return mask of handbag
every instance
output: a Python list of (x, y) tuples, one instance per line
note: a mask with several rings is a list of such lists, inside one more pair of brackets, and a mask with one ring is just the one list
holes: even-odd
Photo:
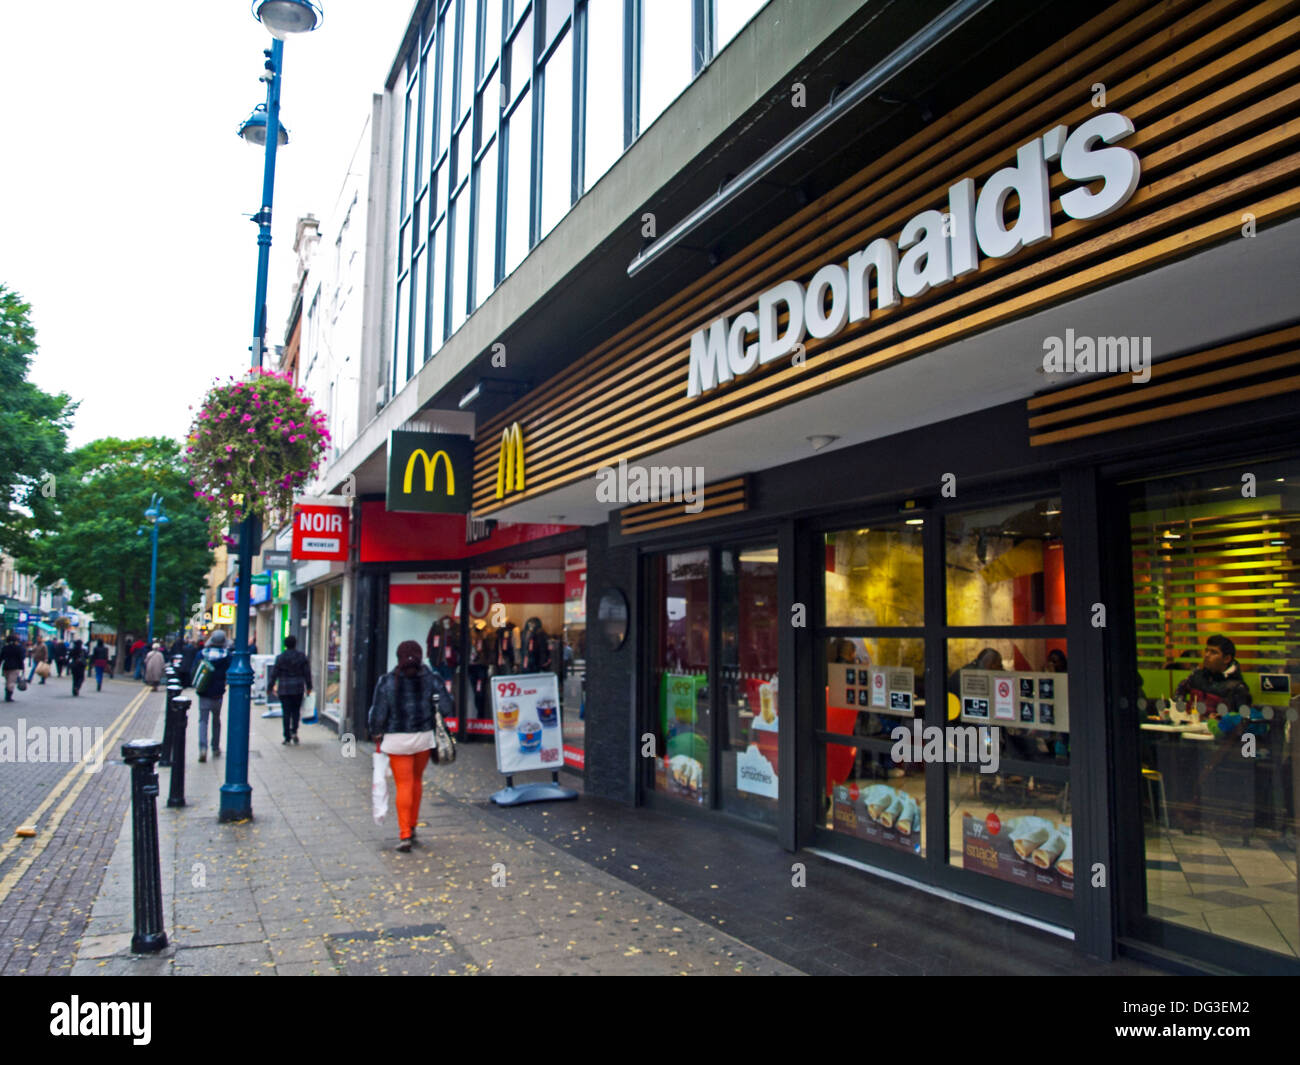
[(388, 808), (388, 796), (387, 779), (389, 772), (389, 759), (387, 754), (376, 751), (372, 757), (372, 815), (376, 824), (382, 823)]
[(43, 678), (48, 678), (51, 674), (51, 667), (47, 661), (43, 661), (37, 664), (36, 671), (37, 675)]
[(434, 761), (441, 765), (451, 764), (456, 758), (456, 743), (446, 726), (440, 710), (435, 709), (435, 745), (433, 753)]
[(26, 677), (21, 672), (17, 678), (16, 684), (18, 691), (23, 692), (27, 690), (28, 686), (28, 682)]

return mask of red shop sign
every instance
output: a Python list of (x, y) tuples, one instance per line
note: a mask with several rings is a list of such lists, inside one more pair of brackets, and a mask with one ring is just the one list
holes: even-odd
[(347, 561), (349, 548), (349, 511), (347, 507), (306, 504), (295, 504), (293, 525), (292, 558), (296, 561), (314, 560)]

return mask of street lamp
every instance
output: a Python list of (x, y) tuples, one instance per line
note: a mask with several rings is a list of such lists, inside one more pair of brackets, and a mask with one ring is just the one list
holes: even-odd
[[(163, 497), (154, 492), (149, 505), (144, 512), (144, 517), (150, 522), (152, 544), (150, 590), (147, 635), (147, 643), (152, 646), (153, 624), (155, 601), (158, 543), (158, 528), (170, 522), (163, 509)], [(137, 529), (137, 535), (143, 534), (143, 528)]]
[[(264, 149), (264, 171), (261, 207), (252, 220), (258, 224), (258, 252), (251, 367), (260, 369), (266, 333), (266, 303), (276, 151), (288, 138), (280, 123), (280, 103), (283, 62), (283, 40), (287, 35), (315, 30), (324, 18), (321, 8), (311, 0), (254, 0), (252, 11), (274, 38), (271, 48), (265, 50), (265, 71), (260, 79), (267, 84), (267, 98), (240, 127), (239, 134), (247, 142)], [(221, 789), (219, 815), (221, 823), (252, 819), (251, 792), (248, 775), (252, 673), (248, 650), (248, 616), (250, 608), (252, 558), (258, 523), (253, 515), (246, 514), (239, 526), (235, 645), (227, 677), (229, 693), (228, 711), (226, 780)]]

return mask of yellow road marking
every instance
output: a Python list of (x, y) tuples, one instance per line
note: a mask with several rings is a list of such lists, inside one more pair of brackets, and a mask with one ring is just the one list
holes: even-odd
[[(31, 850), (21, 858), (0, 883), (0, 904), (4, 900), (34, 861), (48, 845), (63, 818), (93, 775), (85, 772), (83, 763), (77, 763), (62, 779), (28, 819), (29, 823), (37, 822), (41, 816), (59, 797), (62, 792), (68, 790)], [(113, 722), (103, 737), (91, 749), (92, 755), (103, 744), (103, 751), (90, 760), (96, 761), (107, 752), (125, 730), (131, 718), (150, 692), (146, 690), (140, 692)], [(0, 849), (0, 862), (4, 861), (22, 842), (17, 838), (7, 841)]]

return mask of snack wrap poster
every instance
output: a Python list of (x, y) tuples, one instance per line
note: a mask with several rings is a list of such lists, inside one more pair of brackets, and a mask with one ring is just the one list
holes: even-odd
[(549, 673), (493, 677), (490, 681), (493, 712), (495, 749), (498, 769), (503, 775), (532, 770), (557, 770), (562, 762), (562, 732), (556, 673)]
[[(1044, 867), (1034, 860), (1034, 850), (1022, 857), (1017, 851), (1013, 837), (1018, 819), (1002, 820), (993, 813), (980, 818), (966, 812), (962, 818), (963, 868), (1054, 895), (1072, 898), (1074, 887), (1072, 849), (1064, 849), (1058, 854), (1041, 854), (1038, 862), (1050, 863)], [(1026, 818), (1032, 821), (1040, 821), (1058, 828), (1050, 819)], [(1066, 871), (1060, 867), (1062, 859), (1066, 864)], [(1052, 839), (1051, 830), (1048, 830), (1048, 840)]]

